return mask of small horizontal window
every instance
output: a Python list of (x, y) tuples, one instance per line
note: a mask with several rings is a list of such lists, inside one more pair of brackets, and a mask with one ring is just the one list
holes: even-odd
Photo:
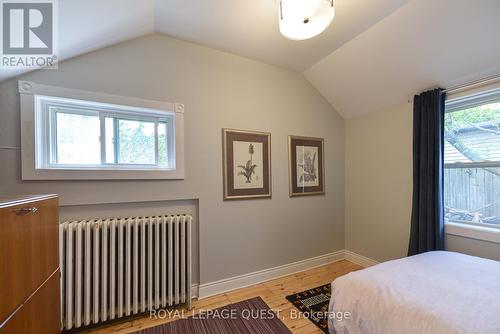
[(110, 105), (94, 102), (65, 99), (36, 95), (37, 136), (36, 134), (37, 148), (36, 157), (38, 169), (87, 169), (175, 169), (175, 150), (174, 141), (175, 119), (173, 113), (143, 108), (130, 108), (126, 106)]
[(97, 179), (182, 179), (184, 175), (184, 105), (178, 104), (120, 96), (49, 86), (23, 81), (19, 81), (22, 129), (22, 180)]

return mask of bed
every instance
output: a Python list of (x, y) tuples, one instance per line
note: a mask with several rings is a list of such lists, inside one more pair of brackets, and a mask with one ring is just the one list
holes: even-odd
[(452, 252), (436, 251), (387, 262), (339, 277), (332, 284), (332, 293), (329, 308), (329, 329), (332, 334), (358, 333), (389, 334), (409, 334), (414, 333), (423, 334), (474, 333), (487, 334), (500, 333), (500, 262)]

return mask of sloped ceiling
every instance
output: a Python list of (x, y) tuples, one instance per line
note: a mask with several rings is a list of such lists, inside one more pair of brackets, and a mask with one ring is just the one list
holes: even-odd
[(276, 65), (302, 72), (324, 57), (409, 1), (407, 0), (335, 0), (336, 16), (331, 26), (322, 34), (312, 39), (301, 41), (292, 41), (284, 38), (280, 35), (278, 18), (279, 8), (279, 0), (254, 0), (250, 1), (234, 0), (157, 0), (156, 5), (155, 27), (158, 32), (248, 57), (267, 63)]
[[(161, 33), (301, 72), (336, 109), (346, 118), (364, 114), (404, 102), (417, 92), (440, 85), (446, 86), (500, 71), (500, 19), (500, 0), (336, 0), (336, 16), (332, 25), (321, 36), (305, 41), (288, 41), (278, 33), (278, 0), (235, 1), (231, 0), (59, 0), (59, 59), (63, 60), (114, 44), (154, 32)], [(0, 69), (0, 81), (23, 73)]]
[[(58, 17), (59, 21), (58, 32), (59, 61), (64, 60), (115, 44), (154, 32), (154, 14), (155, 4), (154, 0), (63, 0), (58, 2)], [(22, 70), (0, 69), (0, 81), (27, 72)]]
[(305, 75), (321, 93), (345, 118), (349, 118), (404, 103), (416, 93), (426, 89), (440, 86), (447, 87), (500, 72), (500, 0), (413, 0), (344, 45), (305, 71)]

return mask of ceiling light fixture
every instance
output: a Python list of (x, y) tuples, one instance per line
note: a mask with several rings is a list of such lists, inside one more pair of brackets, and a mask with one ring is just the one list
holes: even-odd
[(280, 18), (279, 25), (281, 34), (288, 39), (295, 40), (302, 40), (311, 38), (316, 36), (323, 32), (331, 23), (335, 15), (335, 10), (333, 0), (280, 0)]

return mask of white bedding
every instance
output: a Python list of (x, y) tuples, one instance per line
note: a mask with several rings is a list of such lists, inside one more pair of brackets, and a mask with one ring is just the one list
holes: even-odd
[(438, 251), (387, 262), (340, 277), (332, 283), (332, 296), (330, 302), (330, 312), (351, 312), (350, 319), (339, 320), (329, 319), (330, 333), (345, 334), (368, 333), (393, 334), (407, 334), (416, 333), (421, 334), (474, 333), (487, 334), (500, 333), (500, 262), (451, 252)]

